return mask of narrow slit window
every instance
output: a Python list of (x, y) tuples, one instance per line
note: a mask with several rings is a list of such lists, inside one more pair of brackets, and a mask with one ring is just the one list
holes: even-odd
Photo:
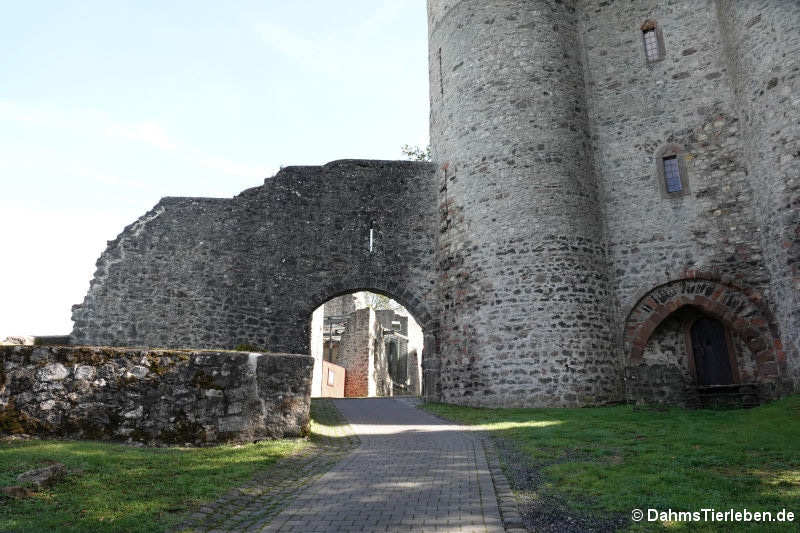
[(647, 20), (641, 27), (646, 58), (648, 62), (653, 62), (658, 61), (664, 58), (663, 41), (660, 34), (660, 30), (654, 20)]
[(655, 30), (651, 29), (644, 32), (645, 49), (646, 49), (647, 59), (651, 61), (657, 60), (659, 57), (659, 49), (657, 37)]
[(443, 81), (442, 58), (442, 50), (440, 47), (438, 50), (438, 61), (439, 75), (440, 89), (440, 93), (443, 97)]
[(673, 155), (673, 156), (664, 157), (663, 160), (664, 175), (666, 188), (667, 193), (674, 193), (682, 191), (682, 185), (679, 166), (677, 156)]

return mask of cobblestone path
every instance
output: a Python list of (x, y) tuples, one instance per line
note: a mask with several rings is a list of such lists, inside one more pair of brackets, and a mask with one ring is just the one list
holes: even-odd
[(391, 531), (436, 532), (502, 532), (503, 528), (493, 485), (480, 437), (417, 409), (407, 401), (391, 399), (350, 399), (334, 401), (336, 406), (348, 420), (362, 444), (305, 490), (262, 531), (269, 532), (306, 532)]
[[(496, 457), (491, 453), (488, 466), (483, 437), (435, 417), (415, 407), (416, 400), (410, 399), (357, 399), (333, 400), (334, 404), (347, 420), (318, 428), (324, 435), (299, 453), (270, 468), (265, 473), (189, 517), (176, 531), (187, 532), (372, 532), (504, 532), (491, 472), (505, 484)], [(506, 519), (517, 512), (507, 487), (498, 486)]]

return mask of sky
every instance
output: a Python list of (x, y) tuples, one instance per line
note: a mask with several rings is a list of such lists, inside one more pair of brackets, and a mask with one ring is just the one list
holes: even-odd
[(0, 269), (0, 340), (9, 335), (57, 335), (71, 332), (71, 306), (83, 301), (98, 258), (110, 240), (165, 196), (230, 197), (271, 177), (283, 166), (321, 164), (343, 158), (403, 159), (402, 144), (425, 146), (428, 142), (427, 34), (425, 0), (192, 1), (0, 1)]

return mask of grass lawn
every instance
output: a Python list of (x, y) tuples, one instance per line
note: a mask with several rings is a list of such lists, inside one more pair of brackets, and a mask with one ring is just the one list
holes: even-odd
[[(205, 502), (213, 501), (230, 489), (249, 480), (255, 473), (281, 458), (307, 445), (304, 439), (285, 439), (238, 446), (223, 446), (204, 448), (140, 448), (113, 443), (46, 440), (37, 440), (0, 444), (0, 486), (17, 485), (16, 476), (25, 471), (45, 465), (48, 460), (61, 462), (72, 472), (64, 481), (27, 499), (6, 499), (0, 494), (0, 532), (145, 532), (162, 531), (179, 521), (183, 513)], [(321, 406), (315, 409), (312, 403), (312, 439), (316, 429), (324, 431), (324, 424), (335, 423), (338, 415)]]
[[(667, 411), (633, 410), (631, 406), (573, 409), (484, 409), (459, 407), (442, 404), (426, 404), (424, 408), (440, 416), (487, 430), (503, 446), (512, 448), (539, 481), (530, 487), (515, 487), (521, 500), (556, 500), (570, 512), (590, 516), (594, 514), (629, 517), (632, 509), (691, 511), (709, 508), (776, 512), (784, 508), (795, 513), (793, 524), (754, 524), (747, 526), (731, 523), (634, 522), (624, 519), (626, 531), (800, 531), (800, 395), (754, 409), (723, 411), (671, 409)], [(504, 464), (511, 477), (520, 464)]]

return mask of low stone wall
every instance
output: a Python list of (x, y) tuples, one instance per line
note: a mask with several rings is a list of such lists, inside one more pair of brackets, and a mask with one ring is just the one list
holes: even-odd
[(151, 444), (206, 444), (249, 441), (302, 435), (308, 426), (313, 358), (305, 355), (216, 351), (163, 350), (62, 346), (0, 346), (0, 433), (20, 433), (75, 438), (135, 441)]
[(637, 366), (629, 366), (625, 368), (625, 398), (628, 403), (637, 403), (642, 402), (646, 404), (679, 406), (684, 407), (690, 406), (694, 398), (690, 385), (686, 383), (680, 368), (674, 365), (664, 364), (642, 364)]

